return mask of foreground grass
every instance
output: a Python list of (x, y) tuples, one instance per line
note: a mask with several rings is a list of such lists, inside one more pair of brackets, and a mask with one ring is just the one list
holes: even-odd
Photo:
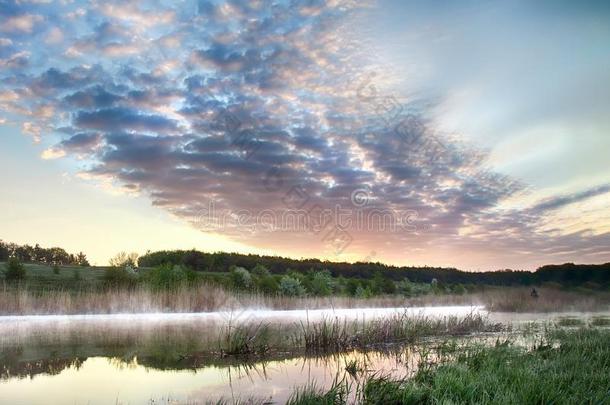
[[(610, 404), (610, 330), (581, 329), (573, 331), (557, 331), (548, 333), (545, 342), (528, 351), (505, 343), (490, 347), (466, 347), (453, 354), (455, 360), (428, 367), (421, 367), (413, 379), (398, 381), (383, 377), (372, 377), (357, 387), (354, 396), (359, 404), (450, 404), (455, 403), (502, 404)], [(339, 382), (328, 391), (323, 392), (310, 388), (300, 390), (292, 396), (290, 403), (294, 405), (316, 403), (345, 404), (350, 388), (343, 382)]]

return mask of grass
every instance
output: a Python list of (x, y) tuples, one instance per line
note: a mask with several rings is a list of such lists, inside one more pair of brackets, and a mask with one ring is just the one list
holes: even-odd
[(598, 316), (596, 316), (591, 319), (590, 323), (592, 326), (599, 327), (606, 327), (610, 326), (610, 317)]
[(250, 308), (275, 310), (346, 308), (393, 307), (407, 307), (406, 301), (400, 296), (372, 298), (324, 297), (309, 297), (305, 298), (274, 296), (252, 293), (245, 293), (230, 291), (216, 285), (203, 282), (195, 285), (163, 290), (153, 289), (143, 285), (132, 288), (107, 288), (53, 289), (33, 290), (26, 286), (10, 286), (0, 284), (0, 315), (59, 314), (153, 313), (166, 312), (202, 312), (223, 311)]
[(610, 292), (606, 291), (597, 291), (591, 290), (585, 291), (567, 290), (554, 287), (548, 287), (536, 288), (538, 293), (538, 298), (534, 298), (530, 295), (531, 289), (524, 287), (495, 287), (476, 294), (478, 296), (476, 300), (485, 306), (489, 310), (495, 312), (526, 312), (591, 311), (606, 310), (610, 309)]
[[(402, 307), (448, 305), (483, 305), (493, 312), (537, 312), (610, 310), (610, 292), (588, 290), (584, 291), (566, 290), (554, 287), (537, 288), (539, 295), (537, 299), (530, 296), (530, 287), (481, 287), (475, 292), (460, 295), (444, 294), (437, 295), (433, 294), (409, 298), (398, 295), (377, 296), (372, 298), (358, 298), (346, 296), (304, 297), (273, 296), (250, 292), (229, 291), (219, 285), (218, 278), (229, 277), (226, 273), (197, 273), (198, 282), (188, 288), (181, 288), (162, 291), (153, 291), (142, 284), (131, 289), (119, 288), (109, 288), (104, 284), (105, 267), (61, 266), (58, 273), (51, 265), (26, 264), (27, 277), (25, 282), (17, 286), (3, 283), (3, 266), (0, 262), (0, 315), (17, 314), (52, 314), (135, 312), (194, 312), (224, 310), (228, 304), (234, 307), (251, 307), (272, 309), (388, 307)], [(141, 275), (151, 270), (141, 267)]]
[(348, 321), (336, 319), (323, 319), (318, 322), (301, 323), (301, 329), (296, 340), (302, 344), (307, 351), (314, 352), (344, 351), (354, 349), (371, 348), (379, 345), (413, 343), (422, 337), (463, 335), (478, 332), (498, 332), (506, 329), (503, 325), (489, 322), (485, 316), (473, 313), (462, 317), (450, 316), (435, 318), (424, 316), (414, 316), (403, 312), (386, 317), (369, 321)]
[(558, 326), (567, 327), (580, 327), (585, 325), (585, 321), (583, 319), (575, 317), (563, 317), (558, 319), (557, 324)]
[[(235, 305), (236, 297), (222, 289), (211, 285), (202, 284), (197, 287), (155, 291), (145, 287), (130, 289), (121, 288), (94, 290), (83, 289), (74, 291), (68, 290), (53, 290), (33, 291), (27, 288), (0, 288), (0, 315), (55, 314), (149, 313), (168, 312), (206, 312), (230, 308)], [(257, 303), (255, 297), (246, 301), (248, 305)]]
[(312, 383), (301, 388), (296, 389), (294, 393), (291, 395), (286, 403), (288, 405), (331, 405), (348, 403), (347, 402), (348, 393), (349, 389), (347, 385), (344, 381), (335, 381), (330, 389), (326, 390), (322, 390)]
[[(610, 403), (610, 330), (582, 328), (577, 330), (558, 330), (547, 333), (544, 343), (529, 350), (503, 342), (491, 347), (472, 345), (457, 349), (453, 360), (436, 362), (436, 366), (420, 368), (413, 379), (395, 380), (385, 376), (373, 376), (357, 387), (354, 396), (360, 404), (475, 404), (601, 404)], [(325, 398), (326, 393), (309, 390), (294, 397), (293, 405), (316, 403), (312, 398)], [(349, 388), (341, 383), (327, 392), (345, 391)], [(346, 404), (345, 395), (332, 402), (325, 403)]]
[(256, 324), (236, 325), (229, 324), (224, 328), (225, 332), (221, 334), (222, 338), (220, 342), (220, 352), (225, 356), (239, 356), (262, 355), (268, 352), (270, 348), (270, 340), (271, 328), (267, 325), (260, 323)]

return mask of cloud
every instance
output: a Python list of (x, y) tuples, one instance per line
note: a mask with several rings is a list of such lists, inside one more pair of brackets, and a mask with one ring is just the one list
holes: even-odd
[[(23, 56), (35, 57), (37, 63), (12, 64), (21, 70), (1, 72), (0, 102), (12, 103), (28, 116), (21, 129), (38, 141), (46, 136), (42, 128), (54, 128), (61, 140), (41, 153), (44, 159), (77, 157), (82, 163), (83, 176), (115, 182), (149, 196), (152, 203), (197, 226), (212, 201), (217, 209), (235, 214), (238, 210), (284, 212), (300, 198), (307, 209), (357, 208), (352, 199), (355, 191), (364, 190), (366, 197), (362, 212), (417, 212), (416, 231), (404, 229), (392, 233), (364, 230), (350, 223), (351, 248), (410, 253), (433, 246), (453, 247), (471, 251), (485, 249), (485, 242), (504, 249), (553, 248), (555, 243), (571, 243), (575, 250), (593, 246), (592, 255), (599, 251), (603, 238), (589, 239), (583, 234), (546, 239), (537, 226), (547, 210), (600, 193), (601, 189), (546, 201), (526, 210), (502, 211), (499, 204), (524, 189), (521, 183), (485, 167), (486, 152), (438, 131), (418, 99), (399, 104), (393, 93), (366, 98), (361, 91), (369, 67), (347, 28), (361, 6), (352, 1), (295, 1), (266, 5), (235, 1), (222, 4), (201, 1), (195, 16), (178, 4), (104, 2), (86, 10), (67, 4), (36, 20), (42, 32), (55, 32), (49, 22), (61, 19), (61, 42), (67, 51), (47, 50), (36, 31), (23, 23), (15, 25), (26, 36)], [(255, 246), (277, 246), (278, 254), (288, 250), (330, 252), (324, 233), (256, 230), (233, 223), (215, 230)], [(43, 106), (50, 114), (31, 116)]]
[(45, 160), (51, 160), (60, 158), (65, 156), (66, 154), (67, 153), (63, 150), (54, 148), (49, 148), (45, 150), (44, 150), (42, 154), (41, 153), (41, 158)]
[(48, 33), (46, 39), (45, 38), (45, 43), (50, 44), (58, 44), (62, 42), (64, 37), (63, 32), (57, 27), (53, 27)]
[(25, 14), (24, 15), (14, 16), (8, 18), (4, 20), (0, 26), (0, 31), (5, 32), (13, 32), (30, 33), (34, 30), (35, 25), (43, 21), (43, 17), (41, 15)]
[(547, 211), (558, 209), (570, 204), (576, 203), (610, 192), (610, 184), (607, 184), (576, 193), (568, 194), (570, 195), (557, 196), (550, 198), (539, 203), (532, 207), (532, 211), (539, 213), (543, 213)]
[(39, 143), (41, 139), (41, 135), (42, 131), (41, 127), (31, 122), (23, 122), (22, 125), (22, 133), (28, 135), (32, 137), (35, 143)]
[(165, 132), (173, 132), (177, 130), (177, 126), (176, 122), (159, 115), (146, 114), (132, 109), (121, 107), (116, 107), (90, 111), (81, 111), (77, 113), (74, 121), (75, 127), (86, 129), (97, 129), (107, 131), (131, 130), (138, 131)]
[(27, 67), (29, 61), (30, 53), (26, 51), (22, 51), (16, 53), (5, 59), (0, 59), (0, 67), (7, 69), (21, 69)]

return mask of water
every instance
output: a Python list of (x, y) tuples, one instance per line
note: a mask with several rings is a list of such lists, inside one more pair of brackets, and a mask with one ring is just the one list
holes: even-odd
[[(93, 404), (204, 403), (222, 398), (230, 402), (252, 399), (283, 404), (295, 388), (314, 380), (319, 387), (329, 387), (335, 379), (344, 377), (356, 385), (364, 374), (378, 372), (396, 377), (407, 377), (417, 370), (421, 346), (399, 347), (391, 346), (373, 351), (352, 351), (347, 353), (315, 356), (295, 349), (290, 343), (290, 335), (303, 323), (332, 318), (364, 321), (407, 311), (410, 315), (434, 317), (485, 312), (482, 307), (431, 307), (406, 309), (401, 308), (338, 310), (286, 311), (258, 311), (254, 310), (193, 314), (136, 314), (0, 317), (0, 404)], [(246, 358), (221, 356), (219, 342), (223, 328), (245, 322), (277, 325), (275, 350), (265, 355)], [(346, 374), (346, 364), (355, 360), (362, 371), (358, 377)], [(519, 321), (533, 320), (526, 317), (518, 316)], [(492, 315), (506, 321), (506, 315)]]
[(407, 368), (400, 362), (400, 358), (378, 353), (363, 354), (358, 352), (317, 358), (300, 357), (230, 366), (207, 365), (190, 369), (165, 370), (141, 364), (137, 358), (130, 361), (123, 361), (115, 358), (93, 357), (65, 367), (55, 375), (47, 373), (37, 375), (32, 378), (13, 378), (0, 382), (0, 402), (9, 404), (48, 404), (51, 397), (54, 403), (100, 404), (119, 403), (131, 404), (150, 403), (203, 403), (223, 398), (232, 402), (236, 399), (248, 399), (265, 400), (284, 403), (293, 390), (307, 381), (316, 381), (319, 387), (330, 386), (337, 375), (343, 375), (347, 360), (367, 357), (370, 368), (382, 369), (398, 377), (405, 375)]

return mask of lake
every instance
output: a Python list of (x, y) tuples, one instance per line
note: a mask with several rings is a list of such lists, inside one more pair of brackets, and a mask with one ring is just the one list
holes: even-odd
[[(359, 380), (358, 372), (351, 376), (346, 370), (347, 364), (357, 364), (361, 373), (381, 373), (397, 377), (405, 377), (416, 371), (425, 343), (414, 345), (380, 345), (368, 350), (353, 350), (343, 353), (312, 353), (294, 348), (291, 335), (305, 324), (327, 319), (368, 321), (398, 313), (434, 318), (478, 313), (487, 314), (482, 307), (453, 307), (343, 309), (283, 311), (252, 310), (190, 314), (136, 314), (0, 317), (0, 403), (15, 404), (44, 404), (55, 403), (88, 404), (206, 403), (224, 399), (231, 403), (241, 400), (284, 403), (295, 388), (314, 381), (320, 387), (329, 387), (336, 378), (346, 378), (356, 385)], [(220, 348), (223, 330), (245, 323), (274, 325), (274, 350), (255, 356), (226, 356)], [(553, 319), (554, 314), (490, 314), (503, 322), (524, 322)], [(496, 334), (480, 338), (498, 339)]]

